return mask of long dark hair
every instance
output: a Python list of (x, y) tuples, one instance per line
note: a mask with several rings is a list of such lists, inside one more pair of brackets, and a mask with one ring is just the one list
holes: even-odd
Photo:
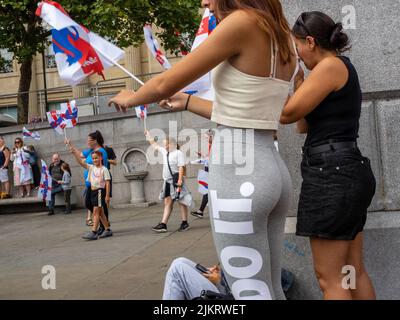
[(292, 29), (292, 32), (295, 37), (300, 39), (304, 39), (308, 36), (314, 37), (317, 45), (326, 50), (342, 53), (350, 49), (349, 38), (346, 33), (343, 32), (343, 27), (342, 23), (335, 23), (333, 19), (324, 13), (317, 11), (310, 12), (305, 12), (300, 15)]
[(71, 177), (72, 175), (71, 170), (69, 164), (65, 162), (63, 164), (62, 162), (61, 169), (62, 169), (68, 172)]
[(88, 136), (92, 139), (96, 141), (99, 146), (104, 147), (104, 139), (100, 131), (96, 130), (95, 132), (89, 134)]
[(279, 49), (278, 53), (283, 64), (290, 63), (292, 58), (292, 53), (288, 41), (290, 34), (290, 29), (289, 24), (283, 12), (282, 6), (279, 0), (217, 0), (215, 11), (219, 19), (223, 19), (235, 10), (244, 10), (256, 16), (260, 28), (270, 36)]

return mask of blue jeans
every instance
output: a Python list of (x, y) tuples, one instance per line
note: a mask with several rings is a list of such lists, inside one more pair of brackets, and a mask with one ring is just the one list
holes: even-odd
[(63, 192), (62, 186), (61, 185), (57, 185), (52, 189), (51, 194), (51, 201), (49, 201), (49, 209), (52, 210), (54, 209), (55, 203), (55, 195), (58, 193)]

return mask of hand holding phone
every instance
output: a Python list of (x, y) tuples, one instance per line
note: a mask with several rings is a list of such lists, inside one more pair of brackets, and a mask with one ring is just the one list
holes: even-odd
[(203, 266), (199, 264), (198, 264), (194, 267), (202, 273), (210, 273), (210, 271), (206, 268)]

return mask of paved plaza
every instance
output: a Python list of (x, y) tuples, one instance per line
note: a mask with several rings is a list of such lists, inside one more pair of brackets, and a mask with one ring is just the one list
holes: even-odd
[[(214, 264), (217, 258), (213, 247), (208, 215), (202, 220), (192, 217), (188, 219), (192, 229), (182, 233), (176, 231), (180, 224), (178, 207), (173, 213), (168, 227), (170, 232), (163, 234), (155, 234), (150, 228), (161, 219), (162, 205), (143, 209), (112, 210), (110, 215), (114, 237), (89, 242), (80, 238), (90, 228), (85, 226), (85, 210), (76, 210), (71, 215), (57, 214), (49, 217), (46, 213), (0, 215), (0, 299), (161, 299), (165, 274), (171, 261), (176, 257), (184, 256), (198, 261), (205, 265)], [(44, 276), (41, 272), (44, 265), (53, 265), (56, 271), (56, 290), (43, 290), (41, 283)]]

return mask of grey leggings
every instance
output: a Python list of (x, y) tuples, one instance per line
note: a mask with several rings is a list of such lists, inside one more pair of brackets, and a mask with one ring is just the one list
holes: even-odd
[[(209, 186), (210, 216), (214, 240), (220, 262), (235, 299), (240, 300), (256, 300), (285, 299), (281, 284), (281, 268), (285, 219), (291, 200), (292, 182), (288, 171), (274, 145), (273, 131), (261, 130), (248, 130), (219, 126), (216, 130), (211, 153)], [(236, 170), (247, 167), (243, 172)], [(250, 138), (254, 133), (254, 139)]]

